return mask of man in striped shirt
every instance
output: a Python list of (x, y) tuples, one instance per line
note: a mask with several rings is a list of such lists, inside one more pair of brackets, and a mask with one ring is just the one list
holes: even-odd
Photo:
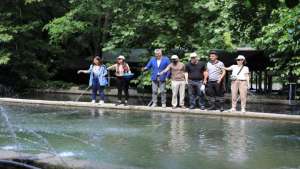
[(207, 93), (209, 100), (210, 105), (212, 105), (207, 109), (210, 110), (214, 110), (218, 108), (221, 112), (224, 111), (224, 97), (225, 89), (223, 80), (226, 73), (227, 72), (223, 69), (224, 67), (224, 63), (218, 60), (218, 55), (216, 51), (211, 51), (209, 55), (210, 59), (211, 60), (207, 63), (206, 68), (208, 73), (208, 77), (206, 76), (204, 80), (204, 84), (207, 84)]

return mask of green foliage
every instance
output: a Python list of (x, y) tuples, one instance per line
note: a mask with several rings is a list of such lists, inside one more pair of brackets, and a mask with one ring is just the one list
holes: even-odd
[(300, 76), (300, 45), (299, 47), (300, 39), (300, 5), (299, 5), (291, 9), (284, 6), (277, 9), (272, 12), (271, 18), (272, 22), (262, 28), (263, 36), (256, 39), (257, 46), (266, 51), (266, 52), (270, 57), (274, 64), (273, 66), (268, 69), (276, 72), (283, 77), (288, 77), (288, 75)]
[(88, 24), (88, 23), (83, 22), (74, 20), (74, 11), (71, 11), (64, 16), (55, 19), (49, 23), (44, 27), (44, 30), (47, 30), (50, 36), (50, 43), (54, 43), (55, 44), (66, 41), (66, 39), (78, 32), (84, 31), (87, 28)]
[[(134, 0), (130, 1), (110, 0), (59, 0), (55, 1), (49, 0), (22, 0), (18, 1), (4, 0), (0, 2), (0, 63), (1, 67), (11, 70), (8, 74), (1, 73), (1, 77), (7, 77), (14, 85), (23, 86), (33, 85), (37, 81), (47, 81), (56, 74), (57, 70), (62, 69), (66, 63), (75, 64), (73, 60), (85, 60), (88, 56), (101, 55), (103, 51), (108, 51), (118, 48), (145, 48), (151, 50), (155, 48), (163, 48), (165, 54), (179, 54), (183, 61), (188, 61), (188, 52), (196, 51), (201, 57), (206, 59), (210, 49), (223, 49), (232, 51), (239, 47), (256, 47), (266, 52), (270, 57), (273, 63), (269, 69), (283, 75), (292, 74), (296, 76), (300, 76), (299, 33), (299, 13), (300, 9), (298, 5), (290, 0), (187, 0)], [(132, 82), (140, 85), (150, 85), (149, 72)], [(151, 56), (145, 56), (145, 62)]]

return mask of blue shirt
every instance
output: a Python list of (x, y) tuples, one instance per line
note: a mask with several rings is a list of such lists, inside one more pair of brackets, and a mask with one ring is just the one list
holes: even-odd
[[(157, 61), (156, 57), (152, 57), (149, 61), (145, 67), (148, 71), (150, 68), (152, 72), (151, 73), (151, 79), (152, 81), (156, 81), (158, 77), (158, 73), (164, 70), (170, 63), (170, 61), (168, 57), (164, 56), (161, 57), (161, 62), (158, 68)], [(159, 76), (159, 80), (161, 81), (165, 81), (168, 76), (169, 78), (170, 74), (169, 72), (165, 73), (163, 75)]]
[[(105, 77), (107, 74), (107, 69), (105, 65), (101, 65), (99, 69), (95, 70), (98, 72), (94, 73), (93, 70), (93, 66), (95, 65), (90, 65), (90, 67), (88, 71), (90, 75), (89, 82), (89, 86), (92, 86), (93, 82), (93, 79), (96, 78), (100, 81), (99, 82), (100, 86), (106, 86), (108, 83), (107, 78)], [(98, 77), (93, 77), (96, 75)]]

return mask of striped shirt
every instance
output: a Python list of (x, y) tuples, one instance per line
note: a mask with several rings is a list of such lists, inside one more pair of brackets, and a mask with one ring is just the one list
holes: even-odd
[(222, 68), (224, 67), (224, 63), (220, 61), (217, 61), (217, 62), (213, 64), (212, 62), (208, 62), (207, 65), (208, 77), (208, 81), (218, 81), (220, 78), (222, 74)]

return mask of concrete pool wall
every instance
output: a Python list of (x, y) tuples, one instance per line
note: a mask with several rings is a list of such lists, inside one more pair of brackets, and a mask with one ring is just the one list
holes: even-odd
[(229, 112), (223, 111), (225, 112), (215, 111), (209, 111), (197, 109), (183, 109), (181, 108), (173, 109), (170, 107), (166, 108), (156, 107), (152, 107), (136, 105), (122, 106), (124, 105), (116, 106), (115, 105), (110, 103), (106, 103), (102, 105), (88, 102), (61, 101), (38, 100), (23, 99), (5, 98), (0, 98), (0, 102), (10, 103), (33, 104), (61, 106), (80, 107), (87, 107), (98, 108), (109, 109), (124, 110), (154, 112), (179, 113), (182, 114), (207, 115), (218, 116), (230, 117), (251, 118), (267, 119), (274, 120), (282, 120), (295, 121), (300, 122), (300, 115), (295, 115), (279, 114), (271, 113), (253, 112), (249, 112), (243, 113), (236, 111), (238, 112)]

